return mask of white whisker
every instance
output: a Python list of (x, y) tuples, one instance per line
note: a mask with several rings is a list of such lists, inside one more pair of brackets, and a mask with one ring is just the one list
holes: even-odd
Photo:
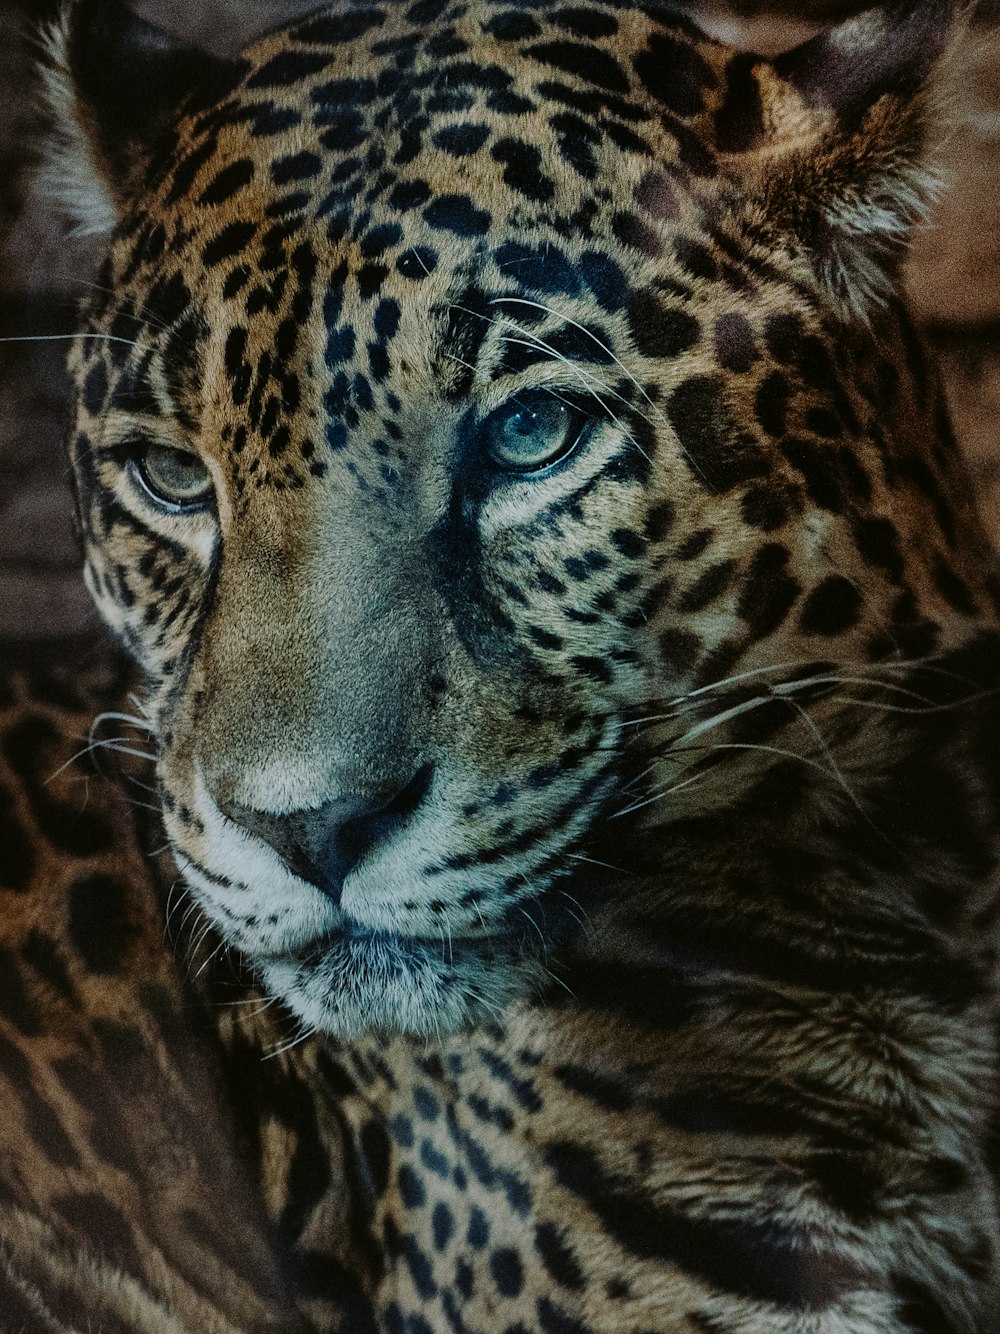
[(74, 333), (72, 334), (37, 335), (16, 335), (0, 337), (0, 344), (89, 340), (103, 341), (122, 344), (145, 351), (154, 351), (153, 347), (123, 337), (97, 333)]
[[(608, 819), (617, 819), (633, 813), (686, 788), (704, 780), (708, 775), (704, 773), (698, 773), (682, 781), (673, 783), (664, 788), (658, 789), (646, 798), (610, 815)], [(722, 747), (710, 747), (700, 748), (703, 752)]]
[(284, 1055), (307, 1040), (319, 1030), (316, 1026), (311, 1026), (304, 1029), (284, 1044), (271, 1050), (262, 1056), (261, 1060), (270, 1060)]
[(156, 758), (155, 753), (143, 751), (123, 743), (125, 738), (110, 738), (91, 741), (85, 746), (76, 752), (65, 762), (44, 780), (44, 785), (48, 786), (79, 759), (96, 750), (108, 750), (146, 760), (152, 760)]

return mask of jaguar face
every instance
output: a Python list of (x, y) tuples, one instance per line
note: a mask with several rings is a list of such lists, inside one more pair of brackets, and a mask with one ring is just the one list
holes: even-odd
[[(720, 695), (720, 682), (808, 680), (827, 664), (934, 646), (949, 615), (924, 568), (906, 586), (875, 558), (856, 579), (863, 524), (923, 525), (929, 501), (896, 502), (868, 454), (891, 427), (873, 386), (891, 376), (896, 349), (869, 339), (867, 368), (853, 350), (866, 335), (789, 226), (779, 237), (759, 203), (781, 116), (799, 145), (815, 100), (792, 76), (748, 65), (672, 18), (595, 4), (549, 13), (423, 4), (330, 12), (262, 41), (171, 121), (137, 177), (120, 175), (109, 260), (74, 353), (80, 400), (72, 449), (93, 595), (145, 670), (166, 823), (184, 877), (208, 915), (309, 1027), (348, 1033), (378, 1025), (427, 1032), (491, 1014), (538, 985), (579, 916), (585, 873), (616, 819), (638, 841), (676, 820), (727, 809), (788, 747), (726, 730), (751, 704)], [(797, 722), (793, 708), (761, 690), (773, 733)]]

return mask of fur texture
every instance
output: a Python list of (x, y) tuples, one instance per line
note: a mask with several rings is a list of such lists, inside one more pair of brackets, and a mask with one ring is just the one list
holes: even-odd
[[(211, 1008), (220, 1068), (300, 1306), (322, 1329), (587, 1334), (985, 1334), (996, 1312), (997, 1202), (988, 1160), (996, 1074), (997, 812), (1000, 808), (997, 586), (939, 389), (895, 290), (898, 256), (930, 193), (937, 71), (950, 43), (950, 12), (934, 0), (888, 6), (770, 61), (726, 49), (659, 4), (349, 3), (313, 15), (223, 63), (174, 48), (113, 5), (83, 0), (64, 33), (70, 70), (119, 212), (101, 281), (87, 301), (71, 365), (78, 391), (70, 449), (92, 593), (143, 674), (139, 725), (156, 749), (157, 793), (179, 877), (214, 933), (274, 997), (273, 1009)], [(152, 91), (135, 124), (113, 74), (132, 45)]]

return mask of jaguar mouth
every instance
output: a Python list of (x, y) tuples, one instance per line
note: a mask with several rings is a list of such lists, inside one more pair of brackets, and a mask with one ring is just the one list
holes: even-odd
[(335, 926), (314, 940), (291, 950), (262, 956), (266, 961), (274, 962), (282, 960), (308, 967), (314, 965), (338, 949), (344, 949), (356, 958), (368, 952), (387, 958), (398, 957), (401, 963), (413, 962), (435, 956), (447, 962), (459, 954), (474, 954), (485, 959), (503, 943), (512, 941), (510, 933), (502, 931), (482, 931), (475, 934), (450, 934), (446, 927), (434, 937), (368, 927), (344, 913)]

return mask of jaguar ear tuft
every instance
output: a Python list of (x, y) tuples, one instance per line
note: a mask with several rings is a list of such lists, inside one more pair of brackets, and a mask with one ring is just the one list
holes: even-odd
[(103, 236), (111, 231), (126, 201), (137, 188), (153, 150), (178, 113), (194, 95), (207, 93), (232, 79), (238, 65), (189, 46), (137, 16), (122, 0), (73, 0), (44, 37), (43, 91), (53, 122), (40, 170), (41, 188), (56, 200), (75, 232)]
[(866, 319), (897, 287), (901, 262), (914, 227), (925, 221), (944, 181), (936, 157), (946, 129), (943, 92), (947, 59), (960, 33), (959, 10), (950, 0), (899, 0), (853, 18), (756, 68), (763, 132), (752, 155), (760, 175), (759, 213), (762, 228), (789, 234), (805, 249), (828, 296), (844, 317)]

